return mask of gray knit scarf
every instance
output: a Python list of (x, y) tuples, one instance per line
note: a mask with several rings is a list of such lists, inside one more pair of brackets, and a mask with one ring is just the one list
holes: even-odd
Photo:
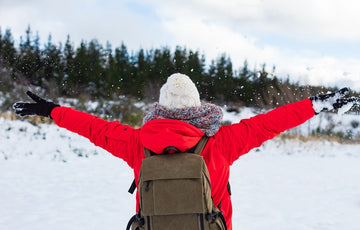
[(151, 120), (158, 119), (174, 119), (183, 121), (195, 126), (204, 132), (208, 136), (212, 136), (218, 131), (221, 126), (223, 115), (222, 109), (218, 106), (208, 103), (198, 107), (191, 107), (175, 109), (168, 109), (165, 107), (158, 104), (160, 103), (154, 103), (152, 110), (145, 116), (143, 120), (143, 124)]

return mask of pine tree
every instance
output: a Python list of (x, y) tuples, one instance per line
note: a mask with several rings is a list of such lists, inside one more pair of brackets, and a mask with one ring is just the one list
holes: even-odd
[(106, 57), (105, 72), (104, 81), (101, 88), (105, 92), (107, 96), (114, 95), (119, 95), (120, 93), (120, 87), (117, 82), (117, 77), (118, 73), (116, 64), (111, 45), (108, 41), (106, 46), (105, 53)]
[(234, 95), (235, 87), (233, 79), (233, 75), (232, 64), (230, 58), (227, 58), (225, 54), (224, 54), (220, 56), (221, 57), (217, 60), (216, 67), (216, 73), (215, 84), (217, 96), (221, 101), (229, 101), (234, 99)]
[(212, 60), (204, 82), (204, 87), (200, 89), (200, 96), (210, 101), (212, 101), (217, 100), (216, 93), (216, 79), (217, 75), (216, 74), (216, 69), (215, 62), (216, 61)]
[(187, 65), (188, 63), (186, 51), (186, 49), (181, 49), (181, 47), (177, 46), (174, 55), (173, 63), (174, 65), (174, 71), (177, 72), (187, 74), (189, 70)]
[(252, 81), (251, 82), (252, 73), (248, 68), (248, 64), (247, 60), (245, 60), (242, 68), (241, 69), (237, 78), (235, 78), (236, 84), (236, 91), (239, 99), (247, 105), (249, 106), (254, 100), (254, 91)]
[(39, 69), (40, 70), (42, 66), (41, 56), (39, 44), (39, 38), (38, 33), (33, 41), (31, 36), (32, 32), (29, 25), (26, 32), (26, 39), (27, 40), (23, 41), (21, 36), (20, 48), (20, 52), (17, 64), (16, 66), (18, 71), (22, 73), (27, 79), (29, 79), (32, 84), (40, 86), (42, 85), (42, 80)]
[(94, 95), (99, 95), (103, 93), (99, 90), (103, 84), (104, 79), (105, 81), (104, 75), (105, 69), (104, 71), (105, 62), (106, 62), (104, 58), (105, 54), (103, 51), (103, 47), (100, 45), (96, 39), (95, 39), (91, 41), (90, 42), (87, 49), (87, 63), (88, 67), (87, 72), (88, 80), (91, 84), (90, 85), (91, 94)]
[(14, 44), (14, 42), (10, 29), (6, 29), (5, 33), (2, 39), (1, 40), (1, 50), (0, 57), (4, 66), (9, 69), (13, 69), (13, 68), (15, 64), (17, 53)]
[(205, 59), (203, 55), (200, 59), (198, 52), (194, 52), (190, 50), (187, 59), (185, 72), (184, 73), (188, 75), (193, 81), (196, 85), (199, 90), (200, 96), (202, 97), (204, 93), (201, 89), (207, 86), (203, 83), (205, 80), (204, 69), (205, 63)]
[(121, 90), (121, 92), (126, 94), (130, 93), (130, 89), (129, 88), (131, 84), (130, 82), (131, 78), (130, 73), (129, 75), (130, 70), (129, 59), (129, 55), (127, 49), (127, 48), (123, 42), (121, 45), (122, 46), (115, 49), (115, 58), (116, 68), (117, 72), (115, 76), (115, 83)]
[(268, 107), (269, 105), (269, 101), (267, 96), (266, 96), (268, 89), (271, 85), (272, 81), (268, 76), (269, 76), (269, 74), (266, 70), (266, 64), (263, 64), (261, 70), (259, 71), (254, 71), (253, 76), (253, 83), (255, 95), (254, 99), (256, 104), (254, 105), (262, 107)]
[(147, 81), (149, 74), (150, 69), (149, 62), (148, 62), (143, 49), (141, 49), (137, 55), (135, 66), (134, 70), (133, 70), (135, 75), (134, 78), (135, 81), (133, 82), (134, 86), (136, 89), (136, 95), (138, 99), (142, 99), (144, 95), (145, 85)]
[(58, 86), (60, 86), (62, 82), (64, 73), (63, 75), (64, 70), (61, 61), (61, 43), (59, 48), (56, 47), (52, 42), (52, 38), (51, 33), (48, 38), (48, 42), (45, 45), (44, 49), (42, 53), (42, 57), (44, 65), (43, 66), (43, 73), (45, 80), (50, 81), (55, 81)]
[(72, 93), (76, 94), (80, 91), (85, 91), (85, 89), (89, 82), (88, 70), (88, 66), (87, 49), (86, 44), (83, 40), (77, 50), (76, 48), (74, 59), (73, 57), (73, 62), (74, 70), (70, 76), (69, 74), (68, 80), (67, 80), (70, 85), (72, 89)]
[(153, 79), (161, 84), (165, 83), (167, 79), (168, 76), (176, 72), (174, 66), (171, 55), (170, 49), (166, 47), (165, 46), (162, 50), (158, 49), (156, 49), (154, 53), (152, 67), (152, 71)]
[(3, 44), (3, 40), (2, 35), (3, 37), (1, 28), (0, 26), (0, 61), (2, 61), (2, 54)]
[(74, 58), (75, 54), (74, 49), (70, 41), (70, 37), (68, 34), (66, 42), (64, 46), (62, 61), (62, 63), (64, 70), (64, 76), (61, 85), (62, 92), (68, 95), (71, 95), (72, 90), (73, 92), (72, 85), (72, 81), (74, 81), (76, 71), (75, 67)]

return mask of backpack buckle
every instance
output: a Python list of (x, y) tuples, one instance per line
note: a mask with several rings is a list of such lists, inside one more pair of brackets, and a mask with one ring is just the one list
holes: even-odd
[(141, 217), (139, 213), (138, 212), (135, 216), (136, 221), (142, 226), (144, 225), (144, 218)]
[(210, 213), (206, 215), (206, 220), (208, 221), (217, 219), (221, 212), (212, 212), (214, 213)]
[(145, 222), (144, 221), (144, 217), (143, 219), (140, 215), (140, 210), (138, 213), (131, 217), (131, 219), (130, 219), (126, 228), (126, 230), (130, 230), (132, 225), (135, 221), (141, 226), (143, 226)]
[(174, 153), (178, 153), (181, 151), (179, 149), (173, 146), (168, 146), (170, 147), (166, 147), (164, 150), (164, 153), (168, 153), (173, 154)]

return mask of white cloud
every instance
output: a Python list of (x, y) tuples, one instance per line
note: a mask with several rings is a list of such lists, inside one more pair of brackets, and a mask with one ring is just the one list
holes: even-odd
[(65, 0), (61, 2), (57, 2), (41, 0), (33, 0), (29, 2), (16, 1), (3, 5), (0, 1), (0, 25), (3, 31), (7, 28), (10, 28), (15, 40), (19, 41), (20, 36), (24, 36), (29, 24), (34, 32), (38, 31), (43, 43), (47, 42), (47, 37), (51, 33), (54, 41), (65, 42), (67, 35), (70, 35), (72, 41), (77, 45), (83, 40), (98, 39), (100, 43), (105, 45), (106, 41), (110, 41), (113, 46), (118, 47), (123, 42), (133, 50), (142, 47), (149, 48), (156, 46), (160, 43), (166, 43), (168, 38), (159, 23), (155, 23), (144, 16), (130, 11), (126, 6), (126, 1), (117, 1), (112, 4), (109, 2), (105, 3), (101, 1), (93, 0), (76, 0), (78, 1)]
[[(286, 78), (289, 74), (294, 81), (298, 81), (303, 84), (328, 85), (339, 85), (346, 86), (342, 83), (353, 82), (350, 84), (354, 86), (353, 79), (360, 76), (360, 60), (354, 59), (338, 59), (334, 57), (323, 56), (311, 51), (299, 54), (290, 50), (283, 50), (278, 47), (266, 46), (262, 47), (257, 44), (256, 39), (245, 37), (226, 28), (212, 24), (208, 24), (193, 20), (180, 19), (167, 21), (166, 25), (169, 31), (173, 33), (176, 38), (175, 44), (187, 44), (191, 47), (198, 47), (206, 53), (206, 57), (214, 59), (223, 52), (230, 54), (235, 68), (239, 68), (245, 59), (249, 61), (251, 68), (255, 65), (259, 66), (265, 62), (270, 70), (273, 66), (277, 66), (277, 73), (281, 77)], [(355, 88), (360, 89), (360, 85), (355, 85)], [(306, 56), (301, 55), (306, 54)]]
[(230, 55), (236, 68), (240, 67), (246, 58), (252, 65), (259, 65), (266, 63), (270, 70), (274, 64), (277, 68), (277, 74), (284, 77), (290, 75), (295, 82), (320, 85), (338, 85), (342, 86), (349, 84), (355, 88), (360, 90), (360, 60), (347, 57), (338, 57), (327, 54), (324, 50), (318, 51), (310, 46), (301, 50), (289, 47), (284, 48), (280, 43), (276, 46), (270, 45), (269, 41), (263, 40), (257, 35), (265, 35), (272, 32), (280, 38), (282, 34), (288, 39), (293, 39), (301, 42), (315, 44), (325, 40), (336, 45), (335, 41), (352, 42), (360, 40), (360, 30), (356, 30), (360, 25), (360, 15), (356, 11), (359, 7), (359, 2), (349, 0), (341, 1), (337, 0), (333, 1), (320, 0), (286, 1), (279, 0), (265, 1), (258, 0), (252, 1), (239, 1), (191, 0), (175, 1), (149, 0), (158, 14), (168, 31), (173, 35), (175, 44), (186, 44), (191, 47), (195, 47), (205, 52), (208, 59), (212, 59), (224, 52)]
[[(318, 51), (315, 46), (324, 41), (336, 45), (335, 41), (347, 42), (356, 44), (360, 39), (360, 15), (357, 11), (360, 7), (360, 3), (354, 0), (309, 0), (295, 1), (273, 0), (228, 0), (224, 1), (212, 0), (175, 0), (171, 1), (159, 0), (118, 1), (80, 0), (75, 1), (67, 0), (60, 2), (41, 0), (32, 0), (26, 1), (16, 0), (4, 2), (0, 0), (0, 25), (3, 30), (7, 27), (11, 28), (15, 39), (24, 34), (28, 23), (35, 31), (39, 31), (43, 44), (50, 32), (54, 39), (65, 43), (66, 37), (69, 33), (72, 41), (78, 42), (82, 39), (89, 40), (96, 37), (104, 46), (107, 39), (115, 47), (119, 46), (122, 41), (132, 50), (156, 48), (168, 45), (174, 48), (179, 45), (205, 53), (208, 62), (223, 53), (230, 55), (235, 68), (239, 68), (246, 58), (251, 66), (265, 64), (271, 69), (275, 64), (279, 75), (284, 76), (290, 75), (294, 80), (298, 80), (303, 83), (318, 84), (350, 84), (360, 90), (360, 59), (330, 55), (325, 49)], [(135, 8), (130, 10), (127, 4), (135, 2), (156, 17), (143, 14)], [(272, 33), (276, 38), (291, 39), (291, 44), (286, 46), (278, 42), (274, 44), (269, 38)], [(293, 47), (297, 42), (302, 43), (303, 48)], [(351, 46), (347, 53), (352, 53)]]
[(311, 41), (321, 41), (326, 39), (355, 41), (360, 39), (360, 29), (360, 15), (357, 10), (360, 9), (360, 2), (355, 0), (309, 0), (295, 1), (273, 0), (248, 0), (244, 1), (232, 0), (223, 1), (209, 0), (188, 0), (176, 1), (154, 0), (147, 0), (146, 3), (152, 3), (158, 14), (163, 16), (163, 19), (182, 18), (191, 18), (196, 17), (202, 20), (213, 22), (223, 26), (230, 27), (240, 32), (274, 33), (281, 34)]

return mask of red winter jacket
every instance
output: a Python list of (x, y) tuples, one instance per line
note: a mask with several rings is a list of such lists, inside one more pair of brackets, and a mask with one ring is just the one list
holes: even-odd
[[(202, 131), (191, 125), (180, 120), (162, 119), (149, 121), (141, 129), (135, 129), (129, 126), (121, 124), (119, 121), (109, 122), (92, 115), (66, 107), (55, 107), (52, 112), (51, 115), (57, 125), (79, 134), (87, 138), (96, 145), (105, 149), (115, 156), (124, 160), (134, 170), (135, 178), (137, 182), (142, 161), (144, 157), (143, 146), (151, 150), (156, 153), (161, 153), (165, 147), (174, 146), (182, 151), (190, 148), (196, 145), (196, 144), (204, 134)], [(232, 230), (232, 206), (227, 187), (230, 171), (229, 166), (242, 155), (246, 153), (253, 148), (258, 147), (265, 141), (270, 139), (282, 132), (293, 127), (298, 126), (314, 116), (314, 112), (310, 99), (305, 100), (283, 106), (273, 110), (265, 114), (261, 114), (248, 119), (243, 119), (238, 123), (221, 127), (215, 135), (210, 137), (201, 155), (202, 155), (207, 165), (209, 171), (212, 188), (212, 196), (216, 206), (221, 202), (221, 208), (227, 223), (228, 229)]]

